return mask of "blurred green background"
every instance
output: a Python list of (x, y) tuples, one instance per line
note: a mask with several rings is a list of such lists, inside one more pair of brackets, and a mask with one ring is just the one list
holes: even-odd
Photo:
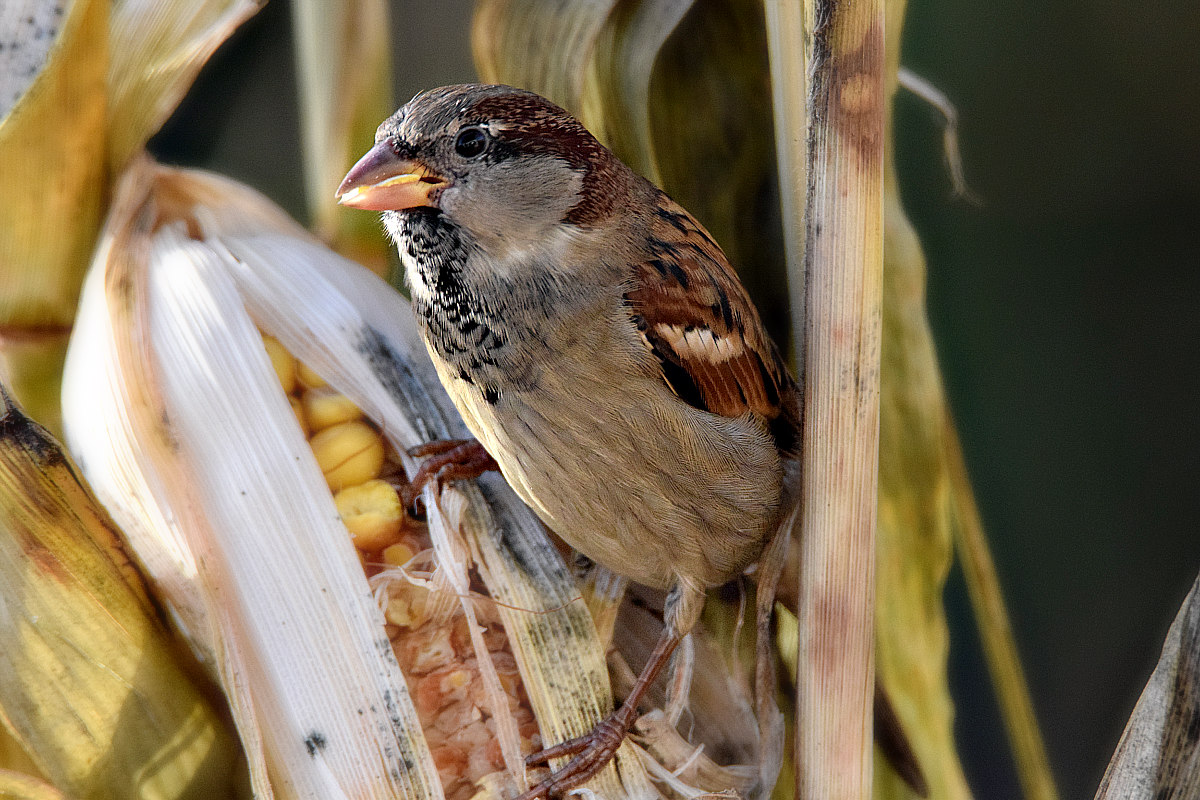
[[(958, 107), (966, 175), (980, 205), (954, 198), (943, 163), (938, 117), (921, 102), (902, 94), (897, 107), (897, 151), (903, 195), (929, 256), (929, 309), (966, 455), (1002, 578), (1049, 753), (1064, 798), (1090, 797), (1155, 660), (1164, 635), (1200, 565), (1195, 524), (1200, 515), (1200, 427), (1193, 416), (1200, 388), (1200, 9), (1189, 3), (1050, 2), (909, 2), (903, 62), (943, 89)], [(294, 73), (287, 3), (274, 0), (217, 55), (152, 149), (166, 162), (215, 168), (258, 187), (303, 219)], [(952, 619), (952, 679), (958, 704), (957, 732), (969, 780), (979, 799), (1020, 796), (958, 574), (953, 575), (947, 597)], [(469, 1), (405, 0), (392, 6), (396, 97), (399, 103), (423, 88), (473, 79), (468, 42)]]

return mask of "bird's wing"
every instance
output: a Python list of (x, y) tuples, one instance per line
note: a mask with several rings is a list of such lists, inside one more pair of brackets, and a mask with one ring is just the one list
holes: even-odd
[(770, 340), (749, 297), (720, 248), (698, 222), (681, 207), (662, 194), (651, 225), (648, 257), (635, 267), (631, 285), (624, 297), (647, 348), (659, 359), (663, 379), (680, 399), (700, 409), (732, 418), (752, 412), (769, 424), (782, 450), (791, 451), (799, 444), (800, 400), (796, 384)]

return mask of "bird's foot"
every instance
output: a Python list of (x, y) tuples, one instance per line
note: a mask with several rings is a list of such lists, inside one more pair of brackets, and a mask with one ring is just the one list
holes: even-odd
[(527, 767), (547, 763), (553, 759), (568, 756), (574, 756), (564, 767), (556, 771), (521, 795), (515, 800), (532, 800), (560, 795), (590, 779), (612, 760), (628, 732), (636, 715), (622, 713), (623, 709), (615, 712), (596, 725), (588, 734), (559, 744), (530, 755), (525, 760)]
[(489, 471), (499, 471), (498, 464), (476, 439), (448, 439), (429, 442), (410, 449), (408, 455), (419, 458), (426, 458), (408, 484), (401, 491), (401, 496), (406, 508), (413, 508), (424, 486), (432, 480), (436, 480), (439, 485), (454, 480), (475, 478)]

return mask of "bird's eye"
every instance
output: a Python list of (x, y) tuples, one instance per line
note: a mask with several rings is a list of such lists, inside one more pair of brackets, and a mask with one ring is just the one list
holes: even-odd
[(455, 141), (455, 150), (457, 154), (465, 158), (474, 158), (483, 153), (488, 143), (488, 135), (479, 127), (468, 127), (461, 130), (458, 134)]

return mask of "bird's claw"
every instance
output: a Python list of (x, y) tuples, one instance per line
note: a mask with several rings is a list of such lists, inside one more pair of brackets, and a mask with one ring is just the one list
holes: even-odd
[(423, 487), (432, 480), (436, 480), (439, 485), (454, 480), (477, 478), (486, 472), (500, 469), (497, 463), (476, 439), (448, 439), (431, 441), (408, 450), (409, 456), (426, 458), (407, 485), (400, 490), (401, 498), (406, 508), (414, 509)]
[(612, 760), (628, 732), (630, 724), (619, 718), (619, 714), (614, 714), (601, 721), (590, 733), (526, 756), (525, 762), (527, 766), (540, 765), (558, 757), (574, 756), (567, 764), (519, 796), (514, 800), (533, 800), (561, 795), (590, 779)]

